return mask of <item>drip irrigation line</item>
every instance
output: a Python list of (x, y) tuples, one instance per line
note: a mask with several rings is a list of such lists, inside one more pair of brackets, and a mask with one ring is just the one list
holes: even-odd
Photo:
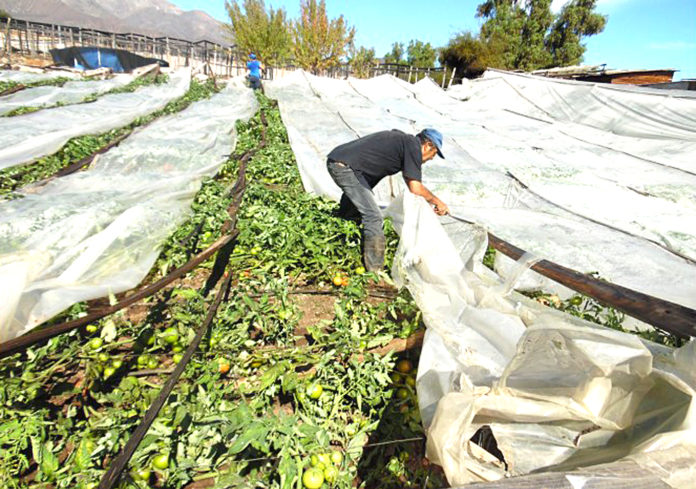
[(114, 487), (139, 444), (143, 439), (160, 410), (168, 398), (188, 363), (197, 349), (204, 335), (207, 331), (224, 296), (231, 280), (231, 275), (228, 275), (219, 287), (217, 295), (204, 321), (198, 329), (193, 340), (186, 350), (181, 360), (163, 386), (158, 396), (149, 407), (141, 422), (135, 430), (124, 447), (101, 479), (97, 489), (110, 489)]
[[(98, 489), (112, 489), (118, 482), (123, 471), (162, 407), (165, 403), (189, 362), (198, 348), (203, 337), (207, 332), (219, 306), (229, 293), (232, 277), (232, 273), (228, 271), (219, 288), (215, 299), (204, 321), (198, 329), (193, 340), (186, 350), (182, 358), (165, 382), (158, 396), (148, 409), (141, 422), (135, 430), (124, 447), (101, 479)], [(262, 132), (262, 140), (260, 145), (252, 151), (248, 152), (240, 163), (239, 174), (231, 193), (233, 197), (232, 202), (227, 210), (229, 218), (222, 227), (222, 233), (228, 232), (236, 237), (239, 232), (236, 227), (237, 215), (246, 187), (246, 169), (247, 163), (253, 154), (266, 145), (266, 118), (261, 110)], [(233, 244), (231, 239), (221, 246), (212, 271), (205, 286), (206, 293), (215, 286), (228, 266)]]
[[(562, 266), (548, 260), (542, 259), (531, 266), (532, 270), (580, 293), (593, 298), (633, 317), (682, 338), (696, 337), (696, 310), (593, 277)], [(516, 261), (524, 255), (526, 251), (488, 232), (489, 243), (495, 249)], [(479, 225), (473, 222), (450, 214), (453, 219), (468, 224)]]

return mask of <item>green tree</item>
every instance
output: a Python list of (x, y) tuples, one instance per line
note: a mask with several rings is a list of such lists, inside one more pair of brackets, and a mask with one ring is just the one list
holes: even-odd
[(323, 70), (339, 65), (352, 44), (355, 34), (355, 27), (348, 27), (347, 23), (342, 15), (335, 19), (329, 20), (326, 13), (325, 0), (302, 0), (300, 17), (294, 24), (293, 32), (294, 40), (294, 52), (295, 60), (299, 66), (316, 74)]
[(9, 13), (2, 9), (0, 9), (0, 18), (5, 19), (9, 18), (11, 17)]
[(492, 52), (500, 53), (495, 60), (500, 68), (531, 70), (561, 65), (576, 64), (580, 62), (585, 49), (581, 42), (583, 37), (597, 34), (603, 30), (607, 18), (594, 12), (597, 0), (573, 0), (564, 7), (558, 16), (554, 16), (550, 9), (552, 0), (486, 0), (477, 7), (477, 16), (484, 19), (479, 36), (480, 40), (487, 45)]
[(384, 56), (385, 63), (400, 63), (404, 61), (403, 56), (404, 58), (404, 44), (396, 42), (392, 44), (392, 50)]
[(253, 52), (263, 61), (268, 64), (276, 64), (287, 60), (290, 54), (292, 44), (289, 24), (285, 10), (271, 8), (267, 11), (263, 0), (243, 0), (243, 8), (239, 5), (237, 0), (230, 2), (226, 1), (225, 5), (231, 22), (225, 26), (238, 48), (248, 53)]
[(349, 63), (353, 76), (360, 78), (368, 78), (371, 73), (371, 68), (375, 66), (376, 62), (375, 57), (375, 52), (374, 48), (368, 49), (362, 46), (357, 49), (351, 49), (351, 51)]
[(500, 49), (496, 49), (494, 45), (485, 42), (470, 32), (464, 32), (457, 35), (449, 41), (448, 45), (441, 50), (439, 59), (441, 64), (455, 69), (458, 77), (475, 78), (481, 75), (489, 67), (501, 67), (501, 56)]
[(554, 66), (565, 66), (579, 64), (586, 49), (582, 42), (583, 37), (595, 35), (603, 31), (606, 24), (607, 18), (594, 12), (597, 0), (573, 0), (565, 5), (556, 19), (546, 40), (546, 47), (552, 56)]
[(420, 68), (433, 68), (437, 57), (437, 50), (430, 45), (430, 43), (424, 43), (418, 40), (410, 40), (407, 50), (407, 61), (409, 65)]

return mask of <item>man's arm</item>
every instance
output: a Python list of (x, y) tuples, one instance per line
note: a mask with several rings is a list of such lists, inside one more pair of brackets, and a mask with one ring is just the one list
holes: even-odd
[(406, 178), (406, 182), (410, 192), (416, 195), (422, 196), (430, 204), (434, 206), (434, 211), (439, 215), (444, 215), (449, 214), (449, 210), (448, 206), (427, 189), (420, 181)]

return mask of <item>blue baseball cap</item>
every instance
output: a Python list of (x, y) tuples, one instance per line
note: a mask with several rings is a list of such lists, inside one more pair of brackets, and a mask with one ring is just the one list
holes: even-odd
[(444, 159), (444, 157), (441, 150), (443, 142), (443, 137), (441, 133), (435, 129), (427, 128), (421, 131), (421, 135), (422, 135), (432, 142), (432, 143), (436, 148), (438, 156)]
[(256, 59), (256, 55), (254, 53), (250, 53), (252, 54), (249, 54), (249, 58), (252, 59)]

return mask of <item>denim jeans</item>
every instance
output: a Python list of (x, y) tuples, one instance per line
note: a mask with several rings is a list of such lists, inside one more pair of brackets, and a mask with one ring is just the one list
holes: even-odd
[(368, 238), (379, 238), (384, 239), (383, 224), (383, 217), (380, 209), (371, 190), (362, 185), (351, 168), (343, 163), (328, 160), (327, 168), (333, 180), (343, 190), (339, 211), (341, 216), (349, 219), (355, 217), (358, 212), (361, 217), (363, 226), (363, 237)]
[(261, 81), (258, 77), (253, 76), (249, 75), (248, 78), (251, 88), (255, 90), (260, 89), (262, 88)]

